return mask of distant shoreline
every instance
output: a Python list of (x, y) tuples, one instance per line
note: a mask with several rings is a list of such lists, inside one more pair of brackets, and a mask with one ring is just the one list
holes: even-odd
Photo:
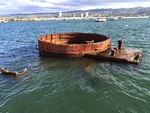
[(19, 21), (39, 21), (54, 20), (84, 20), (93, 19), (94, 20), (98, 18), (116, 18), (129, 19), (133, 19), (138, 18), (136, 19), (141, 18), (150, 18), (150, 16), (141, 16), (137, 17), (66, 17), (56, 18), (58, 17), (45, 18), (39, 17), (41, 18), (35, 17), (31, 17), (25, 18), (27, 17), (22, 18), (8, 17), (4, 18), (6, 17), (1, 17), (0, 20), (0, 22), (5, 22), (16, 21), (14, 22)]
[(128, 19), (133, 18), (150, 18), (149, 16), (141, 16), (137, 17), (120, 17), (123, 18), (128, 18), (126, 19), (130, 18)]

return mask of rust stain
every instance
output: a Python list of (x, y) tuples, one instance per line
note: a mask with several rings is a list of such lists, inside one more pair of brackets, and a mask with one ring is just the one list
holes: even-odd
[(48, 56), (48, 54), (53, 53), (53, 54), (55, 53), (59, 54), (58, 53), (63, 55), (64, 53), (64, 57), (67, 54), (73, 56), (74, 54), (76, 58), (79, 54), (79, 56), (83, 56), (85, 54), (90, 52), (94, 52), (98, 50), (99, 51), (103, 51), (105, 50), (111, 45), (110, 38), (106, 36), (99, 34), (89, 33), (71, 32), (69, 33), (62, 33), (48, 34), (44, 34), (38, 37), (38, 42), (40, 53), (40, 54)]

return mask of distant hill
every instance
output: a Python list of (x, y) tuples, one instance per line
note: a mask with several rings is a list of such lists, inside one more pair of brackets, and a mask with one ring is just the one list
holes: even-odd
[[(124, 16), (131, 17), (146, 16), (150, 16), (150, 7), (137, 7), (133, 8), (123, 8), (115, 9), (109, 8), (103, 9), (105, 8), (101, 9), (97, 9), (83, 10), (79, 10), (71, 11), (63, 12), (63, 16), (65, 17), (69, 17), (73, 16), (74, 13), (77, 16), (81, 16), (82, 12), (85, 16), (85, 12), (88, 12), (90, 16), (96, 17), (99, 16), (109, 17), (110, 16)], [(11, 14), (6, 16), (26, 16), (30, 15), (30, 16), (34, 15), (32, 16), (43, 17), (56, 17), (58, 16), (58, 12), (51, 13), (49, 12), (44, 13), (40, 12), (42, 13), (36, 13), (20, 14)]]
[(143, 7), (137, 7), (133, 8), (124, 8), (114, 9), (110, 8), (104, 9), (95, 9), (87, 10), (81, 11), (83, 10), (72, 11), (64, 12), (67, 13), (78, 13), (81, 12), (79, 13), (83, 12), (96, 13), (103, 14), (107, 15), (106, 14), (117, 16), (150, 16), (150, 7), (145, 7), (147, 8)]

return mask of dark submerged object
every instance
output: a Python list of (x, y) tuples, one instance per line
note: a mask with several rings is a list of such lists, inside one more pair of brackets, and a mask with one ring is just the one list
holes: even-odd
[(38, 37), (39, 54), (42, 56), (50, 56), (65, 57), (69, 58), (86, 56), (89, 57), (97, 58), (102, 60), (119, 61), (123, 62), (136, 63), (138, 64), (140, 59), (142, 55), (142, 50), (130, 48), (123, 48), (123, 40), (118, 40), (118, 46), (116, 47), (111, 46), (111, 44), (109, 36), (105, 36), (100, 34), (88, 33), (75, 32), (72, 32), (68, 33), (64, 33), (46, 34), (42, 35)]

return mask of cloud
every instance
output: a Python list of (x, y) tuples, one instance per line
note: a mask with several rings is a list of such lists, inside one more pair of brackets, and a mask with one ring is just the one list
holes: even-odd
[[(135, 2), (133, 3), (141, 2), (141, 0), (88, 0), (90, 1), (84, 0), (79, 0), (81, 1), (73, 0), (56, 0), (52, 2), (50, 3), (52, 3), (56, 5), (62, 5), (69, 6), (67, 5), (72, 6), (90, 6), (97, 5), (95, 6), (100, 5), (102, 5), (105, 4), (103, 5), (107, 4), (122, 3), (131, 3)], [(145, 2), (150, 2), (149, 0), (142, 0), (143, 4)], [(50, 2), (51, 0), (46, 0)]]
[(142, 0), (142, 3), (141, 0), (88, 0), (90, 1), (84, 0), (79, 0), (81, 1), (73, 0), (1, 0), (0, 3), (0, 13), (18, 13), (35, 12), (52, 12), (65, 11), (80, 10), (84, 10), (98, 8), (123, 8), (134, 7), (139, 6), (150, 7), (150, 1), (148, 0)]

